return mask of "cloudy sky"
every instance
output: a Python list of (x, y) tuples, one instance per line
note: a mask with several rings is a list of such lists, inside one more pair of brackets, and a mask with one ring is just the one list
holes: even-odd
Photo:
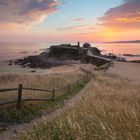
[(81, 41), (99, 41), (97, 42), (105, 41), (128, 40), (135, 40), (140, 39), (140, 0), (0, 0), (0, 41), (28, 41), (34, 42), (32, 41), (61, 42), (73, 42), (78, 40)]

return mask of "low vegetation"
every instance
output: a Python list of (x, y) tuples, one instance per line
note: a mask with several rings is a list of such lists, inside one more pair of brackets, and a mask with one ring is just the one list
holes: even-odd
[(106, 63), (106, 64), (99, 66), (97, 66), (93, 69), (96, 71), (102, 71), (106, 72), (111, 65), (112, 67), (114, 62), (112, 60), (110, 63)]
[(72, 108), (66, 111), (62, 114), (54, 119), (48, 122), (44, 122), (41, 124), (35, 126), (32, 130), (25, 134), (22, 134), (20, 138), (22, 140), (77, 140), (75, 139), (84, 140), (94, 140), (92, 139), (99, 140), (140, 140), (140, 89), (139, 85), (134, 85), (128, 81), (124, 80), (113, 75), (103, 74), (96, 74), (96, 79), (93, 80), (91, 85), (84, 95), (77, 103), (73, 104)]
[[(69, 99), (70, 98), (85, 86), (85, 85), (90, 79), (90, 78), (86, 76), (88, 75), (80, 70), (76, 71), (63, 74), (57, 74), (40, 76), (30, 75), (25, 76), (17, 75), (0, 75), (0, 81), (1, 83), (0, 88), (14, 88), (18, 86), (18, 84), (22, 82), (25, 88), (26, 87), (38, 88), (47, 89), (54, 89), (52, 88), (58, 89), (67, 86), (69, 83), (71, 86), (70, 94), (66, 96), (67, 91), (66, 90), (59, 92), (61, 93), (56, 94), (57, 97), (53, 103), (52, 100), (48, 101), (32, 102), (24, 102), (23, 101), (21, 110), (16, 110), (16, 106), (15, 104), (3, 106), (0, 106), (0, 131), (3, 131), (7, 129), (7, 125), (10, 123), (17, 123), (28, 122), (33, 119), (40, 116), (45, 112), (45, 113), (49, 113), (60, 107), (64, 105), (65, 100)], [(46, 92), (24, 91), (23, 94), (23, 98), (41, 98), (46, 97), (44, 98), (50, 97), (51, 99), (52, 95), (52, 94)], [(17, 97), (17, 91), (15, 92), (0, 93), (0, 102), (4, 102), (8, 101), (12, 99), (16, 99)], [(78, 79), (81, 83), (77, 84), (76, 83)]]
[(140, 60), (132, 60), (134, 61), (129, 61), (135, 63), (140, 63)]

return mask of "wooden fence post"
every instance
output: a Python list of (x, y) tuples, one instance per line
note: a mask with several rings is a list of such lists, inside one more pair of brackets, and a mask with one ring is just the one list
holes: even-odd
[(70, 94), (70, 84), (68, 84), (68, 92), (66, 93)]
[(21, 107), (22, 96), (22, 92), (23, 86), (22, 84), (19, 84), (18, 92), (17, 103), (16, 108), (19, 110)]
[(55, 93), (55, 89), (53, 89), (52, 94), (52, 100), (54, 103)]

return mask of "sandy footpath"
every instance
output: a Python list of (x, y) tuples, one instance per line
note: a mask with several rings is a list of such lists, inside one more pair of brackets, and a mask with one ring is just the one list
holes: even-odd
[(140, 84), (140, 63), (136, 63), (124, 62), (115, 62), (113, 67), (110, 67), (108, 71), (110, 73), (116, 74), (117, 75), (123, 78), (135, 83)]

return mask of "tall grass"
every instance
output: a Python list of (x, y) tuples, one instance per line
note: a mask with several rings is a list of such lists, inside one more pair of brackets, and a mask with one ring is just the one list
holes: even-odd
[[(22, 83), (24, 87), (28, 87), (44, 89), (48, 89), (52, 90), (54, 88), (56, 89), (61, 88), (68, 85), (70, 82), (70, 84), (75, 82), (79, 79), (81, 79), (84, 75), (84, 73), (79, 70), (77, 71), (72, 72), (68, 73), (62, 74), (42, 75), (44, 76), (38, 75), (0, 75), (0, 88), (14, 88), (18, 87), (19, 84)], [(17, 91), (13, 91), (15, 92), (0, 93), (0, 102), (6, 101), (7, 100), (16, 99), (17, 97)], [(30, 97), (41, 97), (45, 95), (46, 97), (47, 93), (42, 92), (26, 91), (27, 92), (23, 92), (23, 98)]]
[[(85, 73), (80, 70), (76, 70), (78, 71), (75, 71), (63, 74), (58, 74), (38, 76), (28, 75), (27, 76), (23, 75), (1, 75), (0, 78), (1, 85), (0, 86), (2, 88), (8, 88), (17, 87), (19, 83), (23, 82), (24, 87), (40, 88), (45, 89), (50, 89), (50, 90), (54, 88), (56, 89), (64, 87), (70, 84), (76, 83), (77, 80), (81, 80), (81, 84), (78, 86), (79, 85), (75, 85), (71, 86), (76, 88), (72, 89), (71, 88), (71, 93), (68, 98), (71, 98), (72, 95), (76, 94), (79, 90), (85, 86), (86, 82), (89, 82), (82, 79), (87, 77)], [(67, 98), (66, 95), (67, 91), (62, 91), (54, 95), (58, 97), (57, 98), (53, 103), (52, 100), (48, 101), (32, 102), (27, 102), (29, 103), (23, 102), (22, 105), (21, 110), (16, 110), (16, 108), (15, 104), (12, 105), (0, 106), (0, 130), (3, 130), (3, 126), (8, 124), (12, 122), (17, 123), (28, 122), (33, 119), (40, 116), (45, 112), (45, 113), (49, 113), (62, 106)], [(52, 94), (45, 92), (24, 91), (23, 94), (23, 98), (52, 98)], [(8, 100), (12, 100), (17, 98), (17, 90), (16, 92), (6, 93), (0, 93), (0, 102), (5, 102)]]
[(100, 73), (96, 75), (96, 79), (92, 81), (90, 88), (86, 91), (84, 96), (77, 102), (73, 104), (72, 108), (66, 111), (62, 114), (53, 120), (48, 122), (44, 122), (41, 124), (35, 126), (32, 130), (25, 134), (22, 134), (20, 138), (22, 140), (95, 140), (139, 140), (140, 138), (140, 86), (138, 85), (131, 84), (131, 82), (126, 81), (113, 75), (105, 75)]

